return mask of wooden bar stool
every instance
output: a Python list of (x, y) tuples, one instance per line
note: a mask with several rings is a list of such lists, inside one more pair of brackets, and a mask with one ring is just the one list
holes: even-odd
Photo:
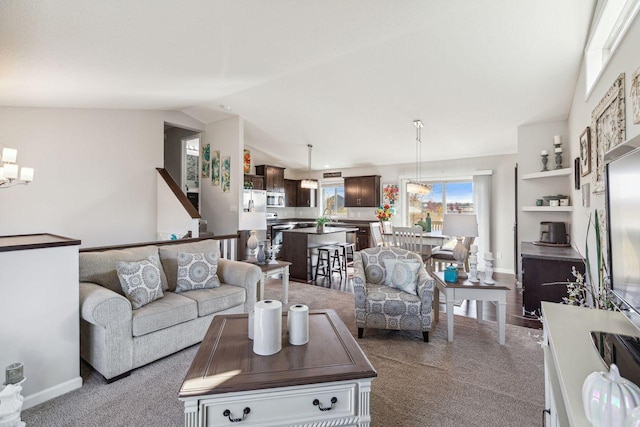
[[(355, 250), (355, 244), (347, 242), (345, 243), (339, 243), (335, 245), (340, 247), (342, 251), (342, 263), (341, 265), (345, 273), (345, 277), (348, 277), (347, 272), (347, 268), (349, 265), (353, 265), (353, 262)], [(351, 261), (349, 261), (349, 254), (351, 257)]]
[[(318, 276), (329, 277), (330, 284), (332, 284), (332, 276), (333, 272), (338, 272), (342, 281), (342, 265), (341, 254), (342, 248), (336, 245), (325, 246), (317, 247), (318, 253), (318, 259), (315, 270), (315, 280), (317, 280)], [(322, 272), (319, 272), (320, 268), (322, 268)]]

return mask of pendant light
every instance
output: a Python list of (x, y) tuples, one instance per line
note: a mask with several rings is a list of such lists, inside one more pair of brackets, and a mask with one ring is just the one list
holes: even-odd
[(415, 177), (414, 182), (409, 182), (407, 185), (407, 191), (412, 193), (423, 194), (428, 194), (430, 191), (430, 189), (424, 187), (422, 183), (421, 170), (422, 165), (421, 144), (422, 144), (421, 137), (421, 130), (424, 126), (422, 121), (418, 119), (413, 121), (413, 123), (416, 128), (416, 154)]
[(316, 180), (312, 180), (310, 177), (311, 165), (311, 155), (313, 146), (311, 144), (307, 144), (308, 150), (308, 174), (307, 179), (302, 180), (301, 183), (301, 188), (308, 189), (318, 189), (318, 183)]

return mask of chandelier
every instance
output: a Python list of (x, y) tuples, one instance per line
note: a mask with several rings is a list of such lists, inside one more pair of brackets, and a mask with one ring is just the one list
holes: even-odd
[(310, 178), (311, 164), (311, 154), (313, 146), (311, 144), (307, 144), (308, 150), (308, 174), (307, 179), (303, 179), (301, 182), (301, 188), (308, 189), (318, 189), (318, 182), (317, 180), (313, 180)]
[(422, 194), (428, 194), (432, 191), (430, 185), (424, 184), (422, 183), (421, 170), (422, 165), (421, 144), (421, 130), (424, 126), (421, 120), (418, 119), (413, 121), (414, 125), (416, 128), (416, 151), (415, 180), (407, 183), (407, 191), (411, 193)]
[[(33, 181), (34, 172), (34, 168), (24, 167), (20, 168), (16, 162), (17, 156), (17, 150), (10, 148), (3, 148), (2, 152), (2, 156), (0, 159), (0, 189), (4, 189), (16, 185), (21, 184), (25, 185)], [(18, 176), (20, 177), (18, 181)]]

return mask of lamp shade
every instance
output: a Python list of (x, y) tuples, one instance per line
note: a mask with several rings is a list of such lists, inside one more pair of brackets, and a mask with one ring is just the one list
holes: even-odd
[(443, 220), (443, 225), (442, 234), (447, 236), (458, 237), (478, 237), (478, 228), (476, 216), (475, 214), (445, 214)]
[(301, 188), (308, 189), (318, 189), (318, 182), (314, 180), (306, 179), (305, 179), (301, 181)]
[(240, 217), (239, 224), (239, 230), (266, 230), (266, 213), (262, 212), (242, 212)]
[(17, 151), (16, 149), (8, 148), (3, 148), (2, 153), (2, 161), (6, 163), (16, 163), (17, 155)]

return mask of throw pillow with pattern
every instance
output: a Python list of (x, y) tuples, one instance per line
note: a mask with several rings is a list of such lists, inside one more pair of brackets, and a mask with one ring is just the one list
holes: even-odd
[(383, 260), (384, 265), (385, 269), (385, 279), (384, 283), (387, 287), (392, 285), (392, 278), (395, 265), (400, 262), (409, 263), (419, 264), (419, 260), (411, 258), (409, 259), (387, 259)]
[(390, 281), (389, 286), (414, 295), (417, 295), (417, 283), (418, 271), (421, 265), (420, 262), (411, 262), (411, 260), (384, 260), (385, 266), (386, 274)]
[(150, 256), (144, 260), (131, 262), (117, 262), (116, 265), (117, 274), (124, 294), (131, 303), (133, 309), (138, 309), (151, 302), (164, 296), (161, 287), (159, 258), (156, 256)]
[(176, 293), (199, 289), (206, 289), (220, 287), (220, 282), (217, 273), (219, 255), (214, 252), (210, 253), (178, 253), (178, 268)]

